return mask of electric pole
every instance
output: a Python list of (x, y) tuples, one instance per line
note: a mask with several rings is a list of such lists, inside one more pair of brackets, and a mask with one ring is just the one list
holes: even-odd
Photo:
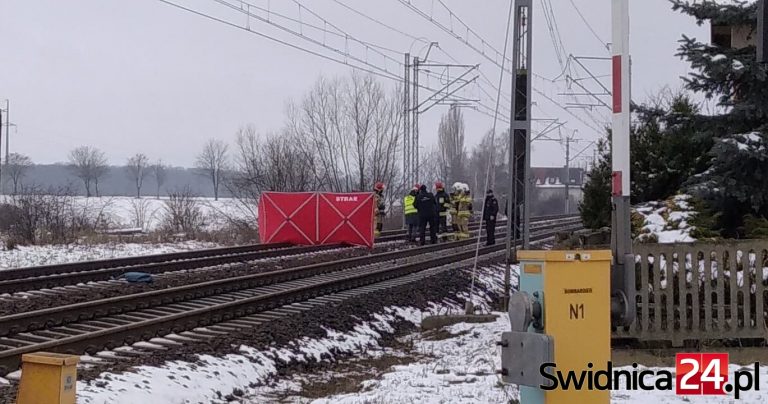
[(410, 76), (410, 53), (405, 53), (404, 73), (403, 108), (403, 182), (406, 190), (413, 185), (410, 168), (411, 159), (410, 154), (411, 133), (410, 114), (411, 109), (410, 100), (411, 83)]
[(530, 181), (528, 173), (530, 165), (531, 102), (530, 96), (532, 83), (531, 75), (532, 55), (532, 15), (533, 9), (531, 0), (509, 0), (514, 2), (514, 24), (512, 46), (513, 57), (511, 69), (513, 76), (511, 80), (511, 104), (508, 159), (509, 179), (507, 210), (506, 260), (504, 302), (505, 308), (510, 294), (511, 265), (517, 262), (517, 240), (522, 234), (523, 248), (530, 248), (529, 219), (530, 203)]
[(570, 137), (566, 137), (565, 140), (566, 152), (565, 163), (565, 214), (570, 214), (570, 180), (571, 182), (570, 173), (570, 143), (574, 140)]
[(412, 111), (413, 115), (412, 122), (412, 137), (411, 154), (412, 160), (413, 182), (419, 182), (419, 63), (420, 61), (418, 56), (413, 57), (413, 94), (412, 101), (413, 107)]

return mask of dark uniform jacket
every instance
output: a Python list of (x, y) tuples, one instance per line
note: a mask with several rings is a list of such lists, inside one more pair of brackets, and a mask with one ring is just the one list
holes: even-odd
[(496, 198), (492, 195), (488, 195), (485, 199), (485, 204), (484, 209), (483, 220), (492, 220), (491, 217), (495, 219), (498, 213), (499, 209), (498, 202)]
[(435, 195), (436, 200), (438, 207), (438, 211), (441, 216), (445, 216), (450, 208), (451, 206), (451, 199), (448, 193), (443, 190), (439, 190)]
[(434, 194), (428, 191), (424, 190), (420, 190), (416, 197), (416, 199), (414, 202), (414, 206), (417, 210), (420, 218), (432, 218), (437, 216), (438, 212), (438, 208), (436, 200)]

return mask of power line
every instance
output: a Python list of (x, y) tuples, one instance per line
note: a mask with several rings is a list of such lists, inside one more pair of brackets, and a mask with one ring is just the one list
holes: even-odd
[[(325, 24), (330, 26), (338, 31), (342, 35), (366, 46), (371, 46), (369, 42), (362, 41), (356, 38), (347, 32), (343, 30), (336, 25), (332, 23), (297, 0), (291, 0), (296, 4), (297, 4), (300, 10), (303, 8), (308, 11), (314, 16), (320, 20)], [(399, 56), (402, 55), (402, 52), (392, 50), (388, 48), (385, 48), (386, 50), (394, 52)], [(375, 51), (384, 57), (391, 60), (395, 61), (396, 60), (381, 53), (377, 51)], [(396, 63), (401, 64), (398, 59)], [(376, 45), (377, 48), (381, 46)]]
[(606, 41), (602, 40), (600, 36), (596, 32), (595, 30), (582, 13), (581, 11), (574, 1), (575, 0), (569, 0), (571, 4), (579, 16), (590, 31), (597, 40), (604, 46), (606, 50), (610, 51), (610, 47)]
[[(487, 59), (498, 66), (502, 65), (495, 59), (486, 54), (485, 49), (486, 47), (495, 53), (497, 58), (502, 54), (480, 36), (473, 30), (465, 24), (457, 17), (457, 19), (461, 24), (465, 26), (467, 33), (471, 33), (480, 40), (483, 49), (480, 49), (469, 41), (469, 34), (466, 39), (460, 34), (456, 32), (450, 27), (448, 27), (441, 23), (425, 12), (408, 1), (404, 0), (397, 0), (403, 5), (415, 13), (436, 26), (474, 50)], [(445, 7), (451, 17), (456, 16), (441, 0), (440, 4)]]
[[(225, 0), (212, 0), (218, 3), (262, 22), (273, 26), (283, 31), (291, 34), (314, 44), (315, 45), (328, 49), (340, 55), (354, 60), (359, 63), (366, 65), (373, 69), (378, 70), (387, 75), (392, 75), (392, 79), (399, 79), (399, 76), (395, 75), (386, 68), (386, 66), (383, 68), (372, 64), (367, 61), (353, 55), (348, 51), (344, 51), (328, 45), (323, 42), (305, 35), (292, 29), (276, 23), (231, 3)], [(398, 61), (394, 61), (398, 66), (402, 66), (402, 62)], [(356, 38), (349, 36), (349, 39), (353, 39), (354, 41), (358, 41)], [(250, 26), (246, 28), (250, 31)], [(165, 2), (167, 0), (160, 0)]]
[(409, 38), (413, 40), (422, 40), (422, 39), (389, 25), (358, 10), (344, 3), (339, 0), (332, 0), (336, 3), (350, 11), (368, 20), (402, 35)]
[(554, 11), (551, 4), (551, 0), (540, 0), (544, 16), (557, 59), (561, 69), (565, 69), (565, 59), (567, 59), (567, 54), (565, 51), (565, 47), (562, 40), (557, 23)]
[[(267, 8), (243, 1), (241, 1), (241, 9), (244, 4), (248, 10), (253, 9), (259, 10), (265, 13), (269, 16), (275, 16), (291, 22), (299, 24), (303, 27), (311, 28), (321, 32), (324, 34), (328, 34), (343, 38), (348, 38), (348, 33), (328, 31), (327, 27), (322, 27), (303, 21), (300, 19), (294, 18)], [(383, 46), (366, 41), (356, 40), (361, 44), (386, 51), (395, 54), (400, 55), (402, 52)]]
[[(335, 62), (361, 71), (392, 80), (401, 80), (401, 78), (390, 74), (384, 74), (370, 68), (362, 67), (351, 63), (346, 60), (338, 59), (277, 38), (257, 31), (252, 30), (249, 26), (242, 26), (237, 24), (185, 6), (175, 3), (170, 0), (157, 0), (160, 2), (179, 9), (232, 27), (237, 28), (266, 39), (321, 58), (327, 60)], [(374, 67), (378, 70), (379, 68), (369, 64), (367, 62), (363, 62), (364, 65)]]
[[(444, 25), (425, 12), (408, 1), (404, 0), (397, 0), (403, 5), (418, 15), (430, 22), (467, 46), (497, 66), (503, 71), (513, 74), (513, 72), (473, 44), (466, 38), (463, 37), (450, 27)], [(598, 132), (603, 132), (594, 126), (539, 90), (534, 88), (535, 92), (544, 97), (558, 107), (584, 124), (588, 127)], [(473, 34), (480, 40), (484, 47), (486, 46), (497, 54), (497, 56), (501, 56), (501, 54), (473, 30), (465, 24), (457, 17), (458, 21), (465, 26), (468, 32)], [(438, 2), (448, 10), (450, 16), (455, 16), (455, 13), (451, 10), (441, 1)], [(554, 83), (555, 81), (533, 73), (534, 76), (550, 81)], [(503, 60), (509, 60), (505, 55)]]
[[(491, 135), (491, 151), (488, 158), (488, 170), (486, 174), (484, 189), (489, 189), (489, 185), (494, 163), (495, 147), (494, 147), (501, 97), (501, 89), (503, 85), (504, 69), (504, 63), (506, 60), (506, 55), (509, 37), (509, 33), (512, 23), (512, 19), (514, 7), (514, 3), (510, 1), (509, 13), (508, 13), (501, 69), (499, 73), (499, 80), (497, 92), (495, 110)], [(468, 313), (472, 306), (472, 302), (474, 291), (476, 272), (478, 261), (482, 230), (482, 226), (478, 233), (473, 266), (470, 292), (470, 296), (467, 305)], [(486, 204), (484, 203), (481, 213), (481, 217), (485, 217), (485, 212)], [(512, 167), (510, 167), (510, 176), (512, 172)], [(438, 1), (443, 4), (441, 0)]]

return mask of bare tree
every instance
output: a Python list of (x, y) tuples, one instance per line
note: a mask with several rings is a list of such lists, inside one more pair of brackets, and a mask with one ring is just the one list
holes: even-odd
[(215, 200), (218, 200), (220, 184), (224, 178), (228, 165), (228, 147), (223, 141), (216, 139), (210, 139), (204, 146), (202, 152), (196, 157), (195, 166), (202, 174), (211, 180), (213, 188)]
[(138, 153), (128, 159), (126, 167), (126, 172), (129, 178), (133, 181), (136, 188), (137, 194), (136, 193), (137, 198), (141, 198), (141, 190), (145, 178), (150, 174), (148, 157), (142, 153)]
[[(479, 190), (485, 183), (486, 176), (490, 175), (488, 183), (490, 188), (499, 190), (506, 189), (507, 184), (497, 183), (497, 178), (502, 178), (506, 177), (506, 167), (507, 159), (506, 154), (508, 142), (508, 131), (505, 132), (492, 138), (493, 133), (489, 130), (483, 138), (480, 143), (473, 147), (469, 157), (468, 166), (470, 172), (475, 173), (475, 178), (473, 178), (473, 189)], [(493, 169), (489, 170), (489, 164), (492, 160), (493, 165)]]
[(317, 188), (313, 156), (305, 156), (298, 144), (302, 142), (288, 133), (275, 134), (260, 137), (253, 126), (248, 126), (238, 130), (233, 159), (234, 163), (233, 174), (226, 183), (227, 190), (233, 195), (241, 218), (246, 217), (245, 222), (225, 212), (219, 212), (228, 218), (231, 224), (238, 226), (251, 227), (256, 223), (256, 204), (262, 192), (267, 191), (296, 192), (313, 190)]
[(156, 198), (160, 200), (160, 193), (161, 187), (165, 184), (167, 177), (167, 167), (160, 158), (150, 167), (151, 172), (156, 184)]
[(101, 197), (99, 186), (101, 180), (107, 175), (109, 171), (109, 166), (106, 157), (103, 152), (99, 150), (94, 150), (96, 151), (92, 156), (90, 164), (91, 164), (92, 169), (95, 192), (97, 197)]
[(462, 113), (460, 108), (452, 106), (446, 115), (443, 116), (439, 125), (438, 134), (441, 163), (441, 175), (444, 182), (451, 182), (463, 179), (465, 172), (464, 172), (466, 156), (465, 146), (464, 148), (465, 127)]
[(168, 198), (165, 202), (165, 212), (163, 226), (167, 231), (176, 232), (183, 232), (189, 235), (193, 235), (201, 230), (205, 223), (204, 215), (199, 201), (190, 190), (188, 186), (182, 189), (170, 193)]
[(380, 181), (393, 185), (397, 183), (401, 124), (400, 110), (402, 101), (397, 93), (387, 94), (382, 85), (369, 76), (354, 74), (348, 79), (326, 79), (321, 77), (299, 105), (291, 104), (288, 111), (288, 133), (303, 141), (298, 144), (306, 160), (312, 160), (317, 184), (324, 189), (340, 192), (358, 190), (369, 190), (374, 182)]
[(6, 163), (9, 180), (13, 183), (13, 194), (15, 195), (22, 180), (28, 171), (33, 165), (33, 163), (30, 157), (22, 154), (15, 153), (11, 153)]
[(99, 187), (98, 189), (99, 180), (105, 176), (108, 170), (107, 160), (103, 152), (95, 147), (87, 146), (81, 146), (72, 150), (69, 155), (69, 167), (73, 174), (82, 180), (85, 188), (87, 197), (91, 197), (91, 184), (95, 184), (96, 195), (99, 196)]

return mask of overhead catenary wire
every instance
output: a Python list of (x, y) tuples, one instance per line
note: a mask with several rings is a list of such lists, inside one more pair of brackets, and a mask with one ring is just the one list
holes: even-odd
[(370, 16), (344, 3), (339, 0), (332, 0), (337, 4), (350, 11), (368, 20), (402, 35), (406, 37), (415, 41), (425, 40), (424, 39), (413, 35), (394, 27), (383, 22), (379, 19)]
[[(345, 50), (341, 50), (327, 44), (322, 41), (312, 38), (300, 32), (277, 23), (252, 12), (249, 10), (241, 7), (226, 0), (213, 0), (213, 1), (245, 15), (272, 26), (306, 41), (318, 46), (323, 47), (336, 53), (354, 60), (359, 63), (365, 64), (376, 70), (378, 70), (385, 74), (392, 75), (392, 77), (399, 79), (399, 76), (391, 72), (385, 67), (380, 67), (358, 57)], [(384, 60), (388, 59), (397, 65), (398, 69), (402, 68), (403, 62), (386, 56)], [(357, 42), (356, 38), (349, 36), (349, 38)]]
[(243, 26), (195, 9), (181, 5), (170, 0), (156, 0), (162, 3), (204, 18), (236, 28), (243, 30), (250, 33), (288, 47), (307, 53), (320, 58), (347, 66), (373, 75), (392, 80), (403, 80), (399, 77), (390, 73), (389, 74), (381, 73), (379, 67), (363, 61), (362, 64), (369, 67), (360, 66), (349, 62), (348, 60), (338, 59), (284, 40), (254, 30), (249, 26)]
[[(423, 10), (413, 4), (408, 0), (399, 0), (397, 1), (421, 17), (439, 28), (494, 64), (501, 68), (502, 72), (514, 74), (506, 65), (501, 63), (482, 49), (480, 49), (474, 44), (470, 42), (469, 38), (463, 36), (452, 28), (447, 26), (439, 21)], [(590, 123), (540, 90), (534, 87), (533, 90), (555, 106), (575, 118), (583, 124), (598, 133), (604, 132), (596, 126), (597, 120), (593, 117), (589, 117), (595, 123)], [(485, 47), (494, 52), (497, 56), (501, 56), (501, 53), (482, 37), (460, 20), (456, 14), (442, 2), (438, 2), (448, 11), (450, 16), (455, 17), (460, 23), (466, 27), (466, 31), (473, 34)], [(535, 73), (531, 73), (535, 76), (554, 83), (556, 80), (544, 77)], [(506, 62), (507, 61), (512, 62), (504, 55), (501, 59)], [(585, 114), (590, 115), (589, 110)]]
[[(499, 76), (498, 93), (496, 99), (495, 115), (493, 122), (493, 127), (491, 133), (490, 146), (490, 151), (488, 159), (488, 168), (486, 174), (484, 190), (488, 189), (493, 168), (495, 151), (495, 140), (501, 96), (501, 89), (503, 85), (503, 80), (505, 72), (504, 65), (508, 45), (510, 28), (512, 24), (512, 19), (514, 7), (514, 3), (510, 1), (502, 58), (502, 64)], [(481, 211), (481, 225), (478, 232), (472, 271), (470, 291), (467, 306), (468, 310), (472, 305), (474, 294), (477, 268), (478, 264), (480, 246), (482, 235), (482, 221), (485, 214), (486, 205), (484, 201)]]
[(608, 43), (601, 38), (596, 32), (596, 31), (585, 17), (579, 8), (573, 0), (569, 0), (571, 4), (579, 16), (590, 31), (597, 40), (604, 46), (607, 51), (610, 51), (610, 47)]

